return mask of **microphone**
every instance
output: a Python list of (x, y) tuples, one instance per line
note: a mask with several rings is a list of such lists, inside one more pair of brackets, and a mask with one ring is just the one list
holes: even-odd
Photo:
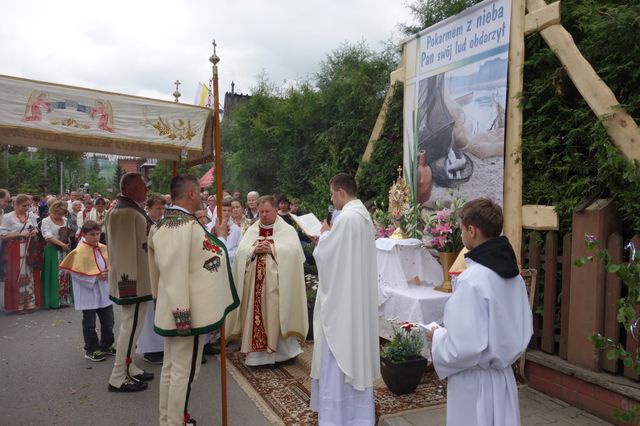
[(329, 205), (328, 210), (327, 218), (326, 219), (327, 224), (331, 225), (331, 222), (335, 208), (333, 205)]

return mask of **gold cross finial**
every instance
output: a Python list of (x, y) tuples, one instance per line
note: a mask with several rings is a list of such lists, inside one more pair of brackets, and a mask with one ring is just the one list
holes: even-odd
[(174, 98), (174, 102), (179, 102), (179, 98), (181, 95), (181, 93), (179, 91), (179, 85), (182, 83), (178, 80), (175, 81), (177, 82), (173, 83), (176, 85), (176, 89), (173, 94)]
[(215, 38), (212, 43), (213, 47), (213, 53), (209, 59), (212, 64), (213, 64), (214, 68), (214, 73), (216, 72), (215, 69), (215, 67), (220, 60), (221, 59), (217, 56), (216, 51), (217, 44), (215, 40)]

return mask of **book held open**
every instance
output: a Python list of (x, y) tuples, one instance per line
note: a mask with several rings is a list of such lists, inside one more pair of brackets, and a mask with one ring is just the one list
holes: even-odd
[(318, 218), (312, 213), (309, 213), (301, 216), (291, 215), (291, 216), (305, 234), (311, 237), (319, 237), (322, 225)]

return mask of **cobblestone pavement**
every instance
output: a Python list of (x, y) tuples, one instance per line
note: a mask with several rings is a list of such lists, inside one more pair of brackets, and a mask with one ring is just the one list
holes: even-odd
[[(528, 387), (524, 386), (519, 389), (519, 393), (521, 416), (521, 426), (553, 425), (558, 426), (590, 426), (594, 425), (603, 426), (611, 424), (573, 406)], [(384, 419), (382, 426), (440, 426), (445, 425), (445, 406), (439, 406), (419, 410), (399, 416)]]

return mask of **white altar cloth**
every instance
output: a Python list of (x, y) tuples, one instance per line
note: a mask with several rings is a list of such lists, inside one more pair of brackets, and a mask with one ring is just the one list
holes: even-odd
[[(398, 288), (390, 290), (389, 298), (383, 304), (379, 306), (379, 335), (384, 338), (390, 340), (393, 336), (393, 329), (388, 320), (396, 319), (426, 325), (434, 321), (439, 324), (443, 323), (444, 309), (445, 305), (451, 294), (442, 292), (436, 291), (433, 286), (424, 284), (419, 286), (411, 285), (403, 289)], [(422, 355), (430, 361), (430, 345), (425, 338)]]
[(376, 239), (378, 275), (378, 290), (379, 306), (385, 303), (394, 289), (406, 289), (416, 284), (416, 276), (422, 285), (440, 285), (443, 280), (442, 267), (434, 257), (426, 250), (422, 248), (422, 242), (417, 239), (393, 240), (386, 238)]
[[(394, 240), (386, 238), (376, 240), (377, 254), (379, 310), (379, 335), (386, 339), (391, 339), (393, 335), (393, 330), (388, 320), (394, 319), (416, 323), (428, 324), (434, 321), (442, 325), (444, 313), (444, 307), (451, 294), (437, 291), (433, 288), (443, 282), (443, 274), (441, 265), (429, 252), (422, 247), (422, 242), (416, 239)], [(429, 347), (425, 339), (422, 355), (430, 359)], [(416, 276), (421, 284), (416, 286)]]

